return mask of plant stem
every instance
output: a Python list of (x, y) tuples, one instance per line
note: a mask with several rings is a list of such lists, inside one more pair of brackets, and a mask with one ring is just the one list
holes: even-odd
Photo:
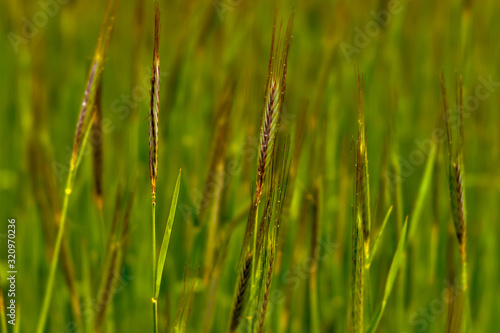
[(157, 300), (153, 298), (152, 303), (153, 301), (153, 307), (154, 325), (154, 332), (157, 333), (158, 331), (158, 319), (157, 315), (158, 309)]
[(468, 292), (467, 263), (465, 255), (465, 243), (463, 246), (463, 252), (464, 254), (462, 260), (462, 284), (464, 296), (465, 312), (464, 320), (465, 322), (465, 331), (466, 333), (470, 332), (471, 315), (470, 310), (470, 305), (469, 301)]
[[(84, 154), (86, 144), (90, 131), (91, 126), (88, 126), (85, 133), (81, 146), (78, 151), (74, 150), (67, 179), (63, 204), (57, 236), (53, 255), (50, 268), (49, 277), (46, 288), (41, 312), (37, 326), (36, 333), (43, 333), (51, 300), (57, 266), (64, 233), (69, 197), (72, 192), (73, 181), (76, 173), (76, 170), (80, 163)], [(89, 124), (92, 124), (94, 120), (95, 114), (93, 114), (90, 120)]]
[(47, 282), (47, 286), (45, 292), (42, 308), (38, 322), (36, 333), (43, 333), (51, 300), (52, 292), (54, 286), (56, 269), (57, 267), (65, 226), (69, 197), (72, 191), (72, 181), (76, 169), (73, 164), (69, 171), (65, 189), (65, 193), (59, 226), (53, 256), (51, 262), (49, 277)]
[(153, 307), (153, 312), (154, 332), (157, 333), (158, 331), (158, 320), (157, 316), (158, 308), (157, 299), (155, 298), (156, 276), (157, 272), (156, 271), (156, 245), (155, 222), (155, 210), (156, 206), (155, 199), (155, 194), (153, 191), (152, 196), (152, 244), (153, 276), (153, 295), (152, 299)]

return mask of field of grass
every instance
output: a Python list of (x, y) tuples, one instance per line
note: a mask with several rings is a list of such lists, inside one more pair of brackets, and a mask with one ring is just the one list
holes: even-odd
[(498, 37), (500, 5), (497, 1), (450, 0), (262, 1), (236, 0), (182, 1), (3, 0), (0, 5), (0, 33), (3, 37), (0, 67), (0, 332), (57, 333), (132, 332), (495, 332), (500, 329), (500, 272), (498, 268), (500, 221), (500, 48)]

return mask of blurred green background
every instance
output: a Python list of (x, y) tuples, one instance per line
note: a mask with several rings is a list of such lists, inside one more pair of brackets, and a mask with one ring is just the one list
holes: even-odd
[[(285, 293), (266, 319), (266, 332), (313, 332), (312, 317), (320, 318), (320, 332), (349, 332), (349, 292), (353, 164), (352, 143), (357, 134), (356, 64), (366, 76), (366, 119), (373, 229), (377, 231), (389, 206), (395, 206), (370, 273), (371, 294), (365, 308), (367, 324), (379, 305), (404, 215), (412, 215), (427, 159), (414, 164), (410, 160), (437, 127), (444, 130), (439, 73), (444, 72), (450, 105), (455, 101), (455, 70), (463, 75), (465, 104), (464, 176), (468, 222), (468, 266), (472, 332), (494, 332), (498, 330), (499, 298), (498, 246), (500, 197), (500, 79), (498, 34), (500, 5), (497, 1), (283, 1), (213, 0), (209, 1), (160, 1), (161, 19), (160, 48), (161, 67), (160, 142), (157, 199), (157, 234), (163, 234), (178, 171), (182, 168), (181, 192), (162, 284), (160, 304), (160, 330), (172, 329), (182, 292), (186, 262), (194, 268), (201, 267), (186, 331), (226, 331), (232, 307), (237, 265), (255, 171), (257, 142), (275, 9), (285, 25), (290, 12), (295, 11), (294, 35), (289, 57), (285, 107), (280, 132), (292, 137), (292, 188), (281, 234), (282, 254), (271, 289)], [(55, 224), (60, 208), (78, 113), (106, 5), (105, 1), (29, 1), (3, 0), (0, 5), (2, 45), (0, 68), (0, 192), (0, 265), (4, 294), (7, 287), (7, 218), (16, 218), (17, 300), (20, 332), (33, 332), (41, 306), (48, 271)], [(92, 155), (86, 155), (77, 173), (74, 191), (70, 199), (66, 236), (79, 298), (84, 307), (97, 295), (104, 244), (113, 217), (117, 187), (122, 186), (122, 216), (129, 196), (134, 193), (129, 236), (122, 269), (117, 270), (124, 287), (115, 292), (106, 313), (105, 332), (136, 332), (151, 329), (150, 187), (148, 163), (148, 109), (154, 30), (154, 2), (123, 0), (117, 6), (114, 29), (102, 79), (104, 209), (102, 218), (93, 198)], [(443, 144), (437, 156), (432, 187), (426, 194), (417, 232), (407, 249), (402, 282), (396, 282), (378, 332), (444, 332), (447, 313), (446, 304), (437, 305), (454, 271), (459, 271), (458, 246), (453, 236), (446, 171), (446, 148)], [(217, 113), (227, 82), (232, 82), (231, 114), (226, 136), (226, 177), (216, 239), (207, 240), (218, 244), (229, 241), (216, 268), (221, 271), (213, 284), (204, 282), (204, 253), (207, 242), (206, 223), (197, 217), (196, 206), (206, 182), (217, 136)], [(82, 327), (68, 327), (74, 321), (67, 284), (60, 264), (46, 332), (92, 332), (85, 316)], [(312, 205), (320, 206), (318, 239), (332, 246), (320, 250), (326, 256), (318, 264), (316, 289), (311, 288), (311, 276), (304, 263), (310, 255)], [(388, 178), (394, 158), (405, 172), (399, 197), (390, 189)]]

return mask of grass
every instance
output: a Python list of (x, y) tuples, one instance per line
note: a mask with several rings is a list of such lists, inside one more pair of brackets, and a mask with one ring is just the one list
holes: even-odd
[(156, 187), (158, 168), (158, 147), (159, 127), (160, 87), (160, 80), (159, 75), (160, 69), (159, 46), (160, 12), (157, 1), (155, 3), (155, 25), (153, 57), (151, 80), (150, 106), (149, 117), (149, 164), (150, 170), (152, 219), (152, 256), (153, 262), (152, 266), (153, 286), (153, 297), (151, 298), (153, 307), (153, 316), (154, 332), (158, 333), (158, 314), (157, 285), (157, 267), (156, 242)]
[(50, 271), (42, 307), (38, 321), (37, 332), (42, 333), (44, 329), (51, 301), (52, 294), (55, 281), (55, 276), (62, 242), (65, 230), (66, 217), (69, 198), (72, 192), (75, 174), (83, 155), (89, 133), (93, 123), (95, 115), (94, 103), (100, 80), (101, 75), (103, 68), (103, 63), (106, 56), (110, 36), (113, 26), (113, 1), (108, 1), (108, 7), (99, 38), (88, 80), (87, 87), (85, 91), (81, 109), (78, 120), (77, 125), (71, 158), (70, 167), (64, 191), (64, 196), (61, 217), (59, 223), (54, 251), (50, 267)]
[[(464, 124), (463, 109), (463, 78), (456, 75), (456, 92), (455, 117), (457, 117), (458, 123), (451, 124), (451, 111), (448, 107), (447, 96), (443, 74), (441, 74), (441, 86), (443, 97), (443, 105), (444, 115), (446, 122), (446, 128), (448, 148), (448, 172), (450, 203), (455, 231), (459, 246), (459, 250), (461, 261), (461, 283), (463, 290), (463, 298), (467, 299), (468, 280), (467, 277), (467, 261), (466, 242), (467, 236), (465, 202), (465, 192), (462, 179), (463, 175), (462, 171), (464, 167), (463, 156)], [(461, 318), (463, 304), (457, 308), (453, 303), (450, 308), (459, 310), (450, 311), (450, 317), (447, 330), (452, 330), (450, 322), (458, 322), (455, 326), (457, 330), (460, 329), (460, 320), (456, 320), (454, 317)], [(453, 134), (454, 130), (458, 133), (458, 143), (454, 143), (453, 136), (457, 134)], [(470, 328), (467, 316), (464, 316), (466, 330)]]
[[(180, 1), (58, 2), (58, 10), (28, 38), (23, 35), (24, 17), (35, 25), (46, 11), (38, 2), (6, 0), (0, 15), (6, 46), (1, 56), (0, 133), (3, 144), (0, 160), (0, 191), (2, 195), (0, 233), (0, 330), (8, 332), (333, 332), (498, 332), (496, 291), (500, 273), (495, 264), (498, 254), (500, 182), (499, 106), (500, 52), (495, 41), (500, 5), (493, 1), (402, 2), (394, 11), (387, 1), (372, 0), (359, 4), (347, 1), (276, 2), (214, 1), (194, 3)], [(10, 289), (6, 251), (7, 219), (16, 218), (16, 327), (9, 324)], [(14, 51), (9, 31), (25, 38)], [(391, 19), (374, 31), (385, 10)], [(357, 49), (349, 56), (343, 51), (346, 43)]]

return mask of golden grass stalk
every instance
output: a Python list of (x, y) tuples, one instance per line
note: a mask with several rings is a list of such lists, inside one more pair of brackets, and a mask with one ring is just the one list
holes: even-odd
[(70, 195), (72, 191), (73, 183), (76, 170), (83, 155), (83, 153), (94, 117), (93, 107), (98, 84), (103, 70), (105, 57), (107, 52), (114, 22), (114, 0), (108, 0), (106, 13), (103, 22), (87, 83), (77, 125), (73, 147), (69, 173), (67, 178), (59, 228), (50, 267), (49, 276), (42, 306), (37, 326), (36, 333), (42, 333), (44, 329), (51, 300), (55, 279), (55, 275), (65, 228), (67, 209)]

